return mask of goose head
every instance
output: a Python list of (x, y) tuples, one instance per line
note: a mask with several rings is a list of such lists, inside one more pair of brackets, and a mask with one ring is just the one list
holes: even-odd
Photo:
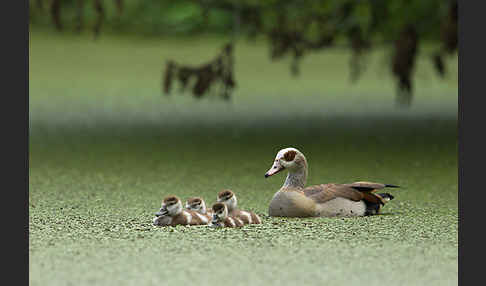
[(180, 199), (176, 196), (169, 196), (163, 199), (160, 210), (156, 213), (155, 214), (157, 217), (162, 216), (174, 216), (180, 214), (182, 211), (182, 204)]
[(229, 190), (230, 189), (225, 189), (218, 193), (217, 200), (217, 202), (224, 203), (227, 207), (229, 212), (237, 208), (237, 199), (233, 191)]
[(307, 177), (307, 162), (305, 157), (300, 151), (292, 147), (280, 149), (277, 154), (271, 168), (265, 173), (265, 179), (283, 170), (287, 170), (289, 174), (288, 174), (286, 182), (283, 186), (292, 187), (304, 187)]
[(190, 197), (186, 202), (186, 209), (192, 210), (198, 212), (202, 214), (205, 214), (207, 210), (206, 207), (206, 205), (204, 201), (201, 197)]
[(286, 169), (290, 172), (298, 171), (307, 168), (307, 164), (306, 160), (304, 156), (300, 151), (295, 148), (290, 147), (286, 148), (280, 150), (277, 154), (275, 158), (274, 162), (272, 166), (265, 174), (265, 178), (273, 175), (285, 169)]
[(224, 220), (228, 215), (228, 209), (225, 203), (216, 203), (212, 206), (213, 212), (212, 224), (216, 224)]

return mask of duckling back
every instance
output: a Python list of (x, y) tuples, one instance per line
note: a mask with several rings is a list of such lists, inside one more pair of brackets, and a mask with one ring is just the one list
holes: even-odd
[(229, 216), (224, 219), (218, 224), (214, 225), (216, 226), (223, 227), (240, 227), (244, 226), (244, 222), (240, 219), (238, 217), (230, 216)]
[(245, 224), (261, 224), (261, 220), (259, 216), (256, 214), (250, 211), (246, 211), (237, 209), (231, 212), (230, 215), (231, 216), (238, 218)]
[(195, 211), (188, 210), (184, 210), (179, 214), (177, 215), (172, 218), (171, 226), (182, 225), (206, 225), (210, 222), (209, 218)]

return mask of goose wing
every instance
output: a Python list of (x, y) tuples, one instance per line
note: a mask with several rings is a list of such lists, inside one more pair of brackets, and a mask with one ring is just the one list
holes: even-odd
[(378, 204), (384, 204), (383, 198), (376, 194), (372, 193), (372, 189), (368, 188), (364, 190), (355, 187), (349, 186), (352, 184), (321, 184), (307, 187), (302, 190), (304, 195), (312, 199), (317, 203), (323, 203), (336, 198), (339, 197), (345, 198), (354, 201), (358, 201), (363, 200), (371, 203)]
[(338, 197), (341, 197), (356, 201), (363, 199), (363, 194), (355, 189), (344, 185), (334, 184), (323, 184), (317, 185), (307, 187), (302, 190), (305, 196), (311, 198), (318, 203), (323, 203)]

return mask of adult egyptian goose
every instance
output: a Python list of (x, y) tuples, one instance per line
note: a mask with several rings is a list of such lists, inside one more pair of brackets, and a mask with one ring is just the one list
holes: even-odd
[(243, 221), (237, 217), (229, 215), (227, 205), (223, 203), (216, 203), (212, 206), (213, 212), (213, 217), (210, 226), (215, 227), (240, 227), (244, 225)]
[(283, 170), (287, 170), (288, 174), (286, 179), (279, 191), (274, 194), (269, 206), (269, 215), (281, 217), (323, 217), (346, 216), (363, 216), (377, 214), (385, 203), (394, 197), (387, 193), (375, 193), (375, 191), (386, 187), (397, 188), (398, 186), (393, 185), (369, 182), (357, 182), (350, 184), (324, 184), (305, 187), (308, 171), (307, 161), (304, 155), (298, 150), (294, 148), (285, 148), (278, 152), (272, 166), (265, 175), (265, 179)]
[(246, 224), (261, 224), (261, 220), (259, 216), (251, 211), (247, 211), (241, 210), (237, 208), (237, 200), (236, 196), (233, 191), (229, 190), (230, 189), (225, 189), (218, 193), (217, 202), (220, 202), (226, 204), (230, 216), (236, 217), (242, 220)]
[[(209, 223), (209, 219), (205, 216), (195, 211), (183, 209), (181, 200), (175, 196), (167, 196), (162, 202), (160, 210), (156, 214), (155, 212), (156, 217), (164, 217), (166, 216), (171, 218), (170, 223), (165, 225), (173, 226), (180, 225), (206, 225)], [(154, 223), (155, 225), (155, 218)]]

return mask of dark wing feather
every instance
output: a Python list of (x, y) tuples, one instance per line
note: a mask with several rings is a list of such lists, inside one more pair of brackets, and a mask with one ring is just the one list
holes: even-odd
[(386, 186), (385, 184), (370, 182), (356, 182), (349, 184), (345, 184), (345, 185), (360, 191), (363, 192), (371, 192), (376, 190), (385, 188)]
[(373, 182), (356, 182), (349, 184), (345, 184), (345, 185), (353, 188), (363, 192), (372, 192), (376, 190), (382, 189), (387, 187), (394, 188), (399, 188), (399, 186), (394, 185), (377, 183)]

